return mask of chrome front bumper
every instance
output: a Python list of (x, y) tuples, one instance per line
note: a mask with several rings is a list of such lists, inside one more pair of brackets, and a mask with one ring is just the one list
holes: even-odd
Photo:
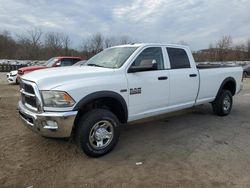
[(24, 125), (40, 135), (48, 137), (55, 137), (59, 138), (70, 137), (74, 123), (75, 118), (77, 113), (77, 111), (64, 112), (51, 112), (35, 113), (29, 110), (23, 105), (21, 101), (19, 101), (18, 105), (18, 109), (20, 118), (24, 124)]

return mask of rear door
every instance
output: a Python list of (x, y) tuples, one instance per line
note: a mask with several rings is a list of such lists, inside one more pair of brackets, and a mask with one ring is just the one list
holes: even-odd
[(131, 73), (127, 72), (127, 77), (129, 93), (129, 106), (130, 120), (134, 120), (152, 115), (157, 114), (162, 110), (168, 106), (169, 98), (169, 70), (165, 70), (165, 58), (163, 55), (163, 47), (148, 47), (143, 49), (141, 53), (137, 56), (130, 67), (145, 67), (153, 64), (154, 69), (136, 72)]
[(170, 91), (169, 104), (170, 108), (186, 107), (190, 107), (194, 105), (196, 97), (197, 97), (199, 86), (199, 77), (197, 69), (194, 63), (191, 63), (190, 60), (193, 57), (188, 57), (188, 54), (186, 50), (181, 48), (167, 47), (165, 49), (167, 52), (170, 64), (170, 86), (171, 90)]

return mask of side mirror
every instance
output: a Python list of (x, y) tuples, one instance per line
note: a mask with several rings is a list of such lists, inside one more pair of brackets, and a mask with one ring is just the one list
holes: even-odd
[(57, 67), (61, 66), (61, 62), (60, 61), (56, 63), (55, 66), (56, 67)]
[(142, 72), (144, 71), (157, 70), (157, 63), (155, 59), (151, 60), (143, 60), (141, 61), (139, 66), (132, 66), (128, 69), (128, 73)]

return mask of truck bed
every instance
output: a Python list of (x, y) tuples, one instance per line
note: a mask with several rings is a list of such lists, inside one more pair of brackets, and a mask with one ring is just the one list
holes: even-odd
[[(214, 100), (219, 89), (222, 83), (225, 79), (226, 78), (232, 78), (237, 82), (235, 83), (240, 83), (242, 78), (242, 67), (238, 66), (220, 65), (211, 65), (213, 64), (206, 65), (202, 64), (204, 65), (197, 66), (198, 71), (200, 80), (200, 84), (199, 89), (197, 100), (197, 104), (203, 103), (205, 101), (210, 102)], [(236, 84), (236, 94), (240, 89), (240, 84)]]

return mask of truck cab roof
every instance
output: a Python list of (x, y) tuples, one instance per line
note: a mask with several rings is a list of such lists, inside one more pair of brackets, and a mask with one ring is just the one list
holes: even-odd
[(131, 43), (129, 44), (120, 45), (116, 46), (115, 46), (111, 48), (118, 47), (139, 47), (154, 46), (166, 46), (180, 48), (189, 48), (188, 46), (184, 45), (173, 44), (167, 43)]

